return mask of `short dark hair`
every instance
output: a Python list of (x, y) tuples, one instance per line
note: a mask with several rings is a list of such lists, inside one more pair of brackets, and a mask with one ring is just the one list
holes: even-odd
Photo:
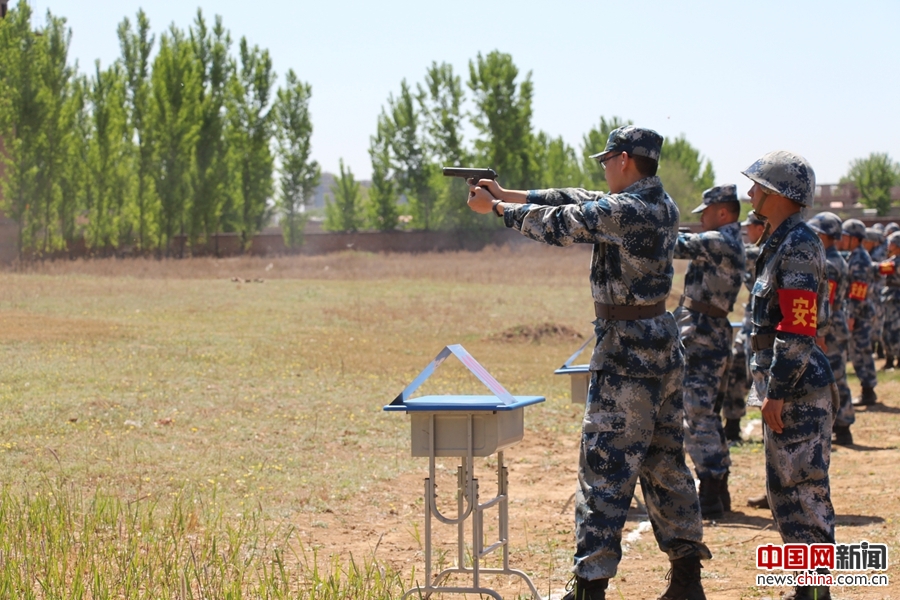
[(629, 155), (635, 162), (638, 171), (642, 176), (647, 177), (655, 176), (657, 174), (658, 166), (658, 161), (648, 157), (642, 156), (635, 156)]
[(732, 216), (739, 216), (741, 209), (740, 202), (736, 201), (723, 202), (724, 206)]

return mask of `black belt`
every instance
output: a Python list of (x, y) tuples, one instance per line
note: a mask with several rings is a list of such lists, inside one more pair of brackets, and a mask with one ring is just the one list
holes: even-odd
[(601, 319), (612, 320), (622, 320), (626, 321), (652, 318), (658, 316), (662, 315), (666, 312), (665, 305), (665, 300), (653, 305), (643, 306), (621, 305), (594, 303), (596, 317)]
[(758, 352), (771, 349), (774, 345), (774, 342), (776, 338), (776, 334), (772, 333), (766, 334), (752, 334), (750, 337), (750, 347), (754, 352)]
[(682, 296), (678, 305), (685, 307), (690, 310), (705, 314), (712, 317), (723, 318), (728, 316), (729, 312), (704, 302), (696, 300), (686, 296)]

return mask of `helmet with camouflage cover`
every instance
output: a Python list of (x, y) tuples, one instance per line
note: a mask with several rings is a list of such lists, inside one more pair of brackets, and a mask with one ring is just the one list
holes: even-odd
[(900, 226), (895, 222), (891, 222), (885, 226), (884, 231), (885, 236), (889, 236), (895, 232), (900, 231)]
[(890, 245), (893, 245), (900, 248), (900, 230), (897, 231), (895, 231), (888, 236), (887, 241)]
[(884, 243), (884, 238), (883, 233), (874, 227), (867, 227), (866, 230), (865, 240), (879, 244)]
[(809, 162), (798, 154), (786, 151), (774, 151), (765, 155), (752, 164), (743, 174), (756, 183), (768, 189), (805, 207), (812, 206), (815, 193), (815, 174)]
[(806, 221), (807, 225), (817, 233), (827, 236), (835, 240), (839, 240), (842, 236), (842, 222), (839, 216), (831, 212), (821, 212)]
[(855, 219), (848, 219), (842, 223), (842, 231), (844, 235), (862, 240), (866, 237), (866, 228), (862, 221)]

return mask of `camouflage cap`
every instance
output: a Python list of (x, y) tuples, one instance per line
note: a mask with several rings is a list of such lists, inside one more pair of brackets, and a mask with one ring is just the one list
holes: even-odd
[(856, 238), (860, 240), (864, 239), (866, 234), (866, 228), (862, 221), (855, 219), (847, 219), (842, 224), (842, 233), (845, 235)]
[(738, 202), (737, 189), (735, 184), (727, 184), (720, 186), (713, 187), (704, 191), (702, 195), (702, 203), (691, 212), (694, 213), (699, 213), (706, 209), (709, 205), (728, 202)]
[(892, 233), (888, 236), (887, 241), (890, 245), (894, 245), (895, 246), (900, 247), (900, 230), (899, 230)]
[(811, 206), (815, 195), (815, 174), (809, 162), (798, 154), (786, 151), (774, 151), (765, 155), (752, 164), (743, 174), (753, 181), (770, 190), (803, 206)]
[(740, 223), (742, 226), (757, 225), (765, 225), (766, 221), (762, 219), (756, 215), (755, 211), (752, 210), (747, 213), (746, 218), (744, 221)]
[(896, 222), (892, 222), (885, 226), (884, 233), (887, 237), (888, 236), (897, 231), (900, 231), (900, 226)]
[(626, 152), (634, 156), (643, 156), (658, 161), (664, 137), (652, 130), (629, 125), (615, 129), (609, 135), (605, 151), (589, 156), (599, 161), (614, 153)]
[(815, 215), (806, 221), (807, 225), (817, 233), (827, 236), (835, 240), (839, 240), (842, 236), (842, 222), (839, 216), (831, 212), (822, 212)]

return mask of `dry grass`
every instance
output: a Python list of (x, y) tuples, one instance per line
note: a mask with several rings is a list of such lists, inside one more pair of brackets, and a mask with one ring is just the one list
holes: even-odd
[[(347, 253), (333, 256), (173, 261), (138, 260), (58, 261), (0, 273), (0, 348), (4, 357), (0, 387), (4, 417), (0, 422), (0, 507), (33, 507), (38, 529), (19, 534), (13, 519), (5, 530), (0, 517), (0, 550), (25, 535), (39, 546), (41, 517), (66, 523), (58, 505), (34, 499), (63, 494), (63, 508), (87, 523), (95, 498), (106, 499), (155, 537), (188, 518), (198, 553), (262, 545), (266, 552), (230, 555), (258, 560), (254, 568), (281, 563), (294, 570), (280, 578), (259, 569), (254, 576), (232, 559), (215, 563), (226, 578), (246, 577), (245, 598), (261, 587), (291, 583), (289, 598), (308, 581), (325, 582), (315, 564), (346, 572), (350, 555), (382, 560), (383, 597), (396, 597), (401, 577), (407, 585), (421, 567), (421, 460), (409, 458), (407, 419), (381, 410), (446, 344), (461, 343), (514, 394), (544, 394), (548, 402), (526, 412), (526, 440), (511, 453), (514, 502), (516, 552), (544, 591), (561, 587), (571, 557), (571, 514), (563, 504), (570, 493), (579, 429), (577, 411), (569, 402), (569, 381), (552, 374), (592, 330), (587, 275), (589, 253), (582, 247), (559, 249), (534, 244), (469, 253), (408, 256)], [(483, 393), (482, 386), (454, 361), (446, 362), (421, 393)], [(627, 567), (632, 582), (655, 589), (663, 574), (650, 538), (638, 544)], [(889, 460), (896, 450), (898, 415), (887, 411), (877, 423), (878, 460)], [(181, 568), (187, 575), (170, 579), (201, 589), (203, 572), (188, 569), (189, 544), (153, 568)], [(712, 529), (711, 540), (728, 557), (733, 530)], [(717, 572), (744, 590), (748, 584), (721, 562)], [(759, 459), (749, 447), (736, 458), (758, 471)], [(871, 533), (896, 544), (897, 524)], [(92, 537), (97, 557), (124, 556), (104, 549), (101, 538)], [(363, 596), (339, 587), (329, 598)], [(276, 555), (275, 538), (295, 552)], [(735, 476), (740, 491), (759, 484)], [(897, 489), (892, 472), (877, 484)], [(301, 559), (300, 547), (318, 553), (318, 559)], [(883, 389), (889, 399), (899, 386), (891, 381)], [(868, 428), (877, 424), (873, 413), (860, 419)], [(855, 469), (844, 452), (840, 469)], [(757, 521), (749, 520), (747, 537), (754, 536)], [(452, 472), (451, 461), (444, 461), (442, 478)], [(159, 545), (154, 560), (166, 555), (166, 545)], [(115, 578), (115, 570), (97, 570), (105, 578)], [(895, 517), (897, 501), (884, 509)], [(96, 559), (79, 554), (82, 566)], [(714, 598), (738, 597), (726, 590)], [(158, 597), (182, 597), (162, 590)]]

